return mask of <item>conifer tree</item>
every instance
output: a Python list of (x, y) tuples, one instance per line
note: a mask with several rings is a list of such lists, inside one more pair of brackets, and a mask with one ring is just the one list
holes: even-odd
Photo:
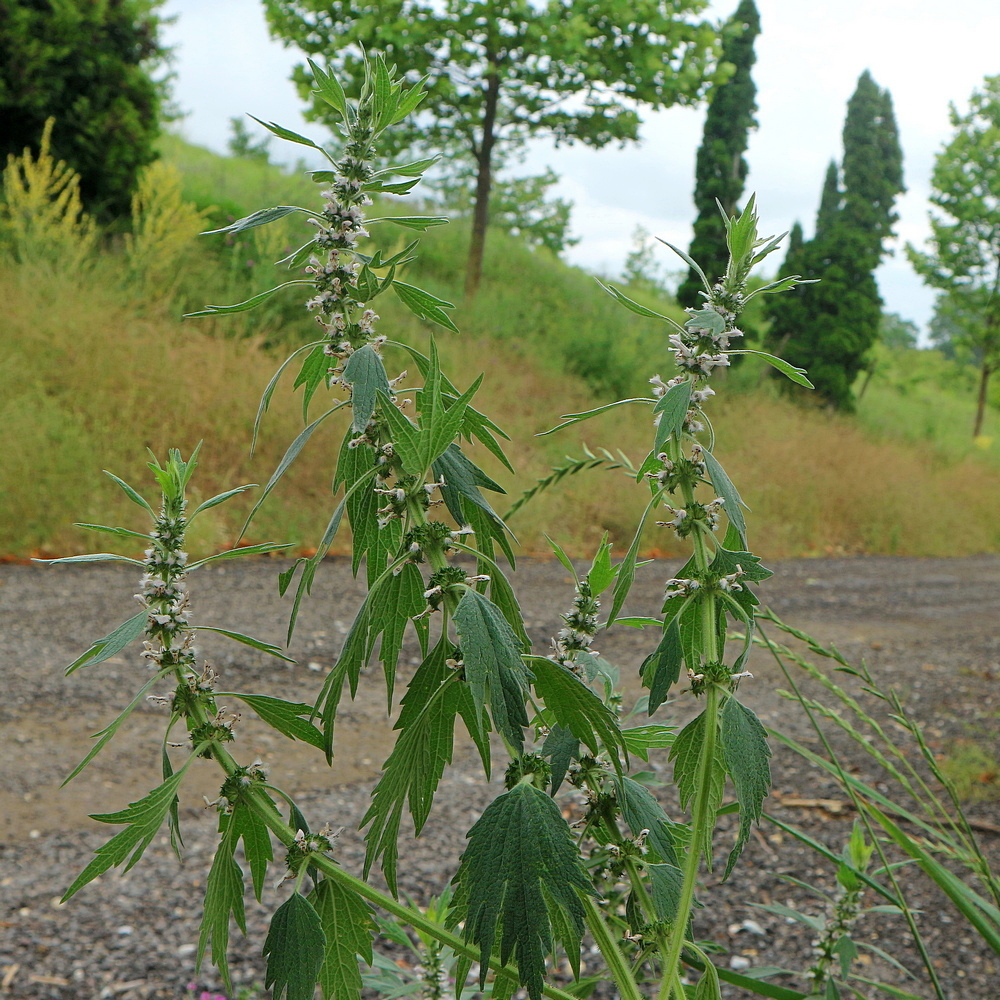
[[(697, 155), (694, 200), (698, 213), (689, 255), (701, 263), (706, 274), (713, 280), (723, 274), (728, 258), (725, 224), (719, 209), (720, 203), (728, 218), (737, 213), (737, 203), (743, 192), (748, 166), (743, 155), (747, 148), (749, 131), (756, 126), (756, 88), (750, 74), (755, 61), (754, 42), (760, 31), (760, 19), (754, 0), (743, 0), (723, 29), (722, 60), (735, 66), (734, 74), (715, 90), (707, 112), (702, 143)], [(700, 278), (692, 269), (677, 291), (677, 300), (684, 307), (698, 307), (702, 301)]]
[(842, 171), (832, 163), (826, 175), (814, 238), (802, 246), (794, 266), (799, 273), (820, 276), (820, 283), (801, 287), (782, 302), (772, 302), (770, 342), (783, 344), (783, 356), (791, 363), (807, 369), (819, 395), (836, 409), (853, 409), (852, 384), (865, 365), (866, 354), (878, 337), (883, 305), (874, 276), (896, 217), (893, 207), (896, 196), (903, 191), (902, 158), (890, 94), (880, 89), (866, 70), (850, 100), (843, 133), (844, 153)]

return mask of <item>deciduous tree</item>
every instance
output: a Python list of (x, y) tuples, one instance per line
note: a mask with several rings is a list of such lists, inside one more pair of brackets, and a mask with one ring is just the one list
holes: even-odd
[[(522, 150), (529, 137), (550, 136), (557, 144), (581, 142), (594, 147), (637, 140), (640, 121), (635, 105), (660, 108), (696, 100), (705, 92), (715, 60), (717, 34), (710, 23), (693, 19), (707, 4), (702, 0), (442, 0), (264, 0), (273, 35), (332, 65), (338, 77), (359, 89), (362, 81), (362, 48), (381, 54), (412, 78), (426, 76), (427, 96), (418, 115), (389, 136), (388, 157), (405, 150), (443, 154), (443, 165), (475, 165), (474, 213), (466, 279), (466, 294), (474, 296), (480, 279), (494, 173)], [(312, 118), (330, 123), (334, 120), (324, 102), (313, 99)], [(294, 76), (304, 93), (310, 88), (306, 69), (300, 66)]]
[(167, 55), (158, 38), (160, 0), (80, 0), (46, 3), (29, 0), (4, 0), (0, 14), (0, 163), (10, 155), (19, 156), (26, 147), (37, 148), (47, 118), (56, 118), (51, 140), (52, 154), (79, 173), (81, 197), (89, 210), (105, 217), (127, 213), (140, 169), (157, 157), (153, 143), (159, 131), (165, 89), (152, 75)]
[(950, 118), (956, 134), (938, 155), (932, 176), (931, 202), (942, 214), (930, 213), (931, 236), (926, 254), (908, 244), (907, 253), (911, 263), (927, 284), (942, 290), (936, 309), (939, 327), (946, 326), (951, 332), (951, 342), (958, 352), (970, 353), (980, 368), (978, 400), (973, 434), (981, 434), (990, 376), (1000, 367), (1000, 76), (987, 77), (982, 90), (973, 92), (968, 113), (961, 115), (953, 105)]

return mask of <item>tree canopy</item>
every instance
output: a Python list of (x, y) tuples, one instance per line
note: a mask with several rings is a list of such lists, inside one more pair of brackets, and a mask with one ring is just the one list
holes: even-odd
[(938, 154), (933, 172), (931, 203), (940, 213), (930, 212), (931, 235), (928, 253), (907, 245), (907, 253), (911, 263), (927, 284), (942, 291), (936, 307), (936, 327), (949, 329), (953, 348), (972, 355), (980, 366), (980, 383), (974, 435), (981, 433), (990, 375), (1000, 367), (1000, 76), (986, 77), (983, 88), (972, 93), (968, 112), (963, 115), (952, 105), (950, 115), (955, 135)]
[(807, 369), (818, 393), (829, 405), (848, 410), (853, 407), (852, 385), (866, 362), (867, 353), (878, 338), (883, 308), (874, 274), (896, 218), (893, 208), (895, 197), (903, 190), (902, 159), (891, 98), (865, 71), (849, 101), (843, 134), (844, 156), (841, 169), (831, 162), (825, 177), (814, 238), (790, 251), (786, 265), (805, 275), (822, 279), (772, 301), (770, 339), (790, 363)]
[(127, 213), (140, 169), (157, 157), (153, 144), (159, 130), (165, 88), (151, 76), (167, 57), (158, 37), (160, 19), (156, 12), (164, 0), (75, 0), (71, 3), (40, 3), (29, 0), (5, 0), (0, 18), (0, 117), (5, 125), (0, 132), (0, 160), (20, 155), (25, 148), (37, 148), (48, 117), (56, 118), (51, 140), (52, 154), (79, 173), (81, 197), (90, 211), (105, 217)]
[[(694, 236), (689, 253), (713, 281), (724, 273), (729, 254), (726, 241), (726, 226), (718, 205), (729, 219), (738, 212), (737, 204), (743, 193), (748, 166), (744, 157), (750, 130), (756, 126), (756, 88), (750, 73), (755, 61), (754, 44), (760, 29), (760, 19), (754, 0), (742, 0), (722, 30), (722, 61), (735, 67), (732, 76), (714, 91), (707, 112), (702, 142), (697, 155), (694, 200), (698, 214), (694, 226)], [(702, 302), (700, 277), (692, 268), (677, 294), (678, 303), (687, 307), (697, 307)]]
[[(466, 291), (474, 295), (480, 278), (494, 172), (517, 157), (530, 137), (550, 136), (557, 144), (579, 142), (595, 147), (638, 139), (640, 121), (635, 105), (657, 108), (694, 101), (704, 94), (715, 65), (717, 33), (711, 24), (693, 18), (707, 5), (703, 0), (440, 0), (264, 0), (272, 34), (309, 55), (327, 60), (347, 88), (360, 88), (363, 74), (362, 48), (382, 54), (411, 78), (426, 77), (427, 96), (421, 111), (388, 137), (387, 157), (403, 152), (442, 154), (442, 167), (474, 179), (474, 208)], [(305, 94), (311, 85), (308, 71), (300, 65), (293, 76)], [(330, 123), (329, 109), (314, 100), (311, 117)]]

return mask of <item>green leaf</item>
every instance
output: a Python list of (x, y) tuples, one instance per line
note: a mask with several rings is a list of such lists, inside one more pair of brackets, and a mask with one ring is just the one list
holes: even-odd
[(715, 309), (708, 306), (704, 306), (690, 314), (684, 325), (687, 330), (696, 333), (706, 332), (711, 335), (721, 335), (725, 330), (725, 320)]
[[(701, 759), (705, 736), (705, 715), (704, 710), (678, 734), (671, 749), (670, 758), (675, 764), (674, 774), (682, 809), (686, 808), (700, 787), (701, 777)], [(710, 771), (710, 783), (708, 787), (708, 807), (710, 816), (717, 811), (722, 801), (726, 773), (718, 738), (714, 742), (715, 754), (707, 763)], [(712, 868), (712, 846), (713, 824), (706, 824), (703, 843), (699, 845), (692, 845), (691, 849), (699, 849), (703, 851), (707, 867)]]
[(252, 115), (248, 115), (275, 135), (282, 139), (313, 148), (321, 152), (329, 159), (331, 159), (323, 148), (310, 139), (274, 123), (265, 122)]
[(285, 288), (298, 285), (307, 285), (312, 286), (313, 282), (306, 280), (294, 279), (257, 294), (248, 299), (236, 304), (219, 306), (208, 304), (203, 309), (188, 314), (184, 314), (184, 318), (193, 318), (202, 316), (231, 314), (251, 310), (275, 293)]
[(129, 499), (144, 509), (155, 518), (155, 514), (152, 508), (146, 500), (134, 489), (128, 484), (110, 472), (104, 469), (104, 474), (114, 481), (123, 491)]
[(658, 241), (662, 243), (680, 257), (698, 274), (702, 281), (704, 287), (707, 292), (711, 292), (712, 285), (702, 268), (685, 252), (672, 244), (657, 237)]
[(339, 113), (345, 122), (349, 121), (348, 103), (347, 98), (342, 86), (333, 73), (328, 73), (321, 69), (312, 59), (307, 59), (317, 88), (314, 92)]
[(297, 663), (295, 659), (287, 655), (276, 645), (233, 631), (218, 627), (199, 624), (194, 627), (200, 630), (212, 631), (225, 636), (237, 642), (259, 650), (289, 663)]
[(294, 213), (301, 213), (315, 217), (317, 213), (312, 210), (296, 206), (275, 206), (275, 207), (259, 210), (248, 216), (240, 219), (222, 228), (203, 232), (199, 235), (209, 235), (230, 232), (239, 232), (267, 224)]
[(222, 560), (245, 556), (265, 554), (290, 548), (295, 543), (258, 543), (250, 545), (240, 545), (236, 547), (204, 558), (192, 563), (188, 567), (189, 572), (204, 565)]
[(237, 840), (229, 833), (220, 840), (207, 880), (203, 912), (196, 959), (196, 970), (200, 969), (207, 945), (211, 940), (211, 955), (213, 964), (218, 968), (228, 991), (233, 991), (228, 961), (228, 948), (231, 917), (235, 919), (241, 930), (246, 933), (243, 872), (233, 856)]
[(671, 318), (655, 311), (631, 299), (615, 287), (600, 280), (596, 279), (603, 288), (629, 310), (638, 315), (648, 318), (659, 319), (669, 324), (679, 332), (683, 332), (683, 327)]
[(570, 939), (562, 941), (567, 952), (578, 951), (584, 923), (581, 895), (595, 895), (581, 862), (573, 837), (554, 800), (528, 782), (522, 782), (492, 802), (468, 834), (468, 842), (456, 880), (467, 893), (464, 917), (466, 939), (480, 948), (480, 989), (484, 988), (495, 941), (499, 935), (499, 958), (503, 965), (514, 955), (520, 980), (533, 1000), (541, 1000), (546, 956), (553, 949), (552, 912), (556, 907), (563, 911), (560, 928)]
[(425, 585), (421, 573), (413, 563), (406, 563), (398, 574), (390, 575), (381, 589), (379, 599), (372, 609), (372, 618), (368, 641), (370, 651), (378, 637), (382, 635), (379, 658), (382, 663), (386, 682), (388, 705), (391, 709), (394, 687), (395, 673), (407, 622), (423, 612), (427, 606), (424, 596)]
[(635, 536), (626, 555), (617, 568), (617, 577), (613, 593), (613, 604), (605, 628), (610, 627), (615, 621), (619, 612), (624, 604), (634, 580), (639, 548), (646, 519), (653, 508), (659, 501), (664, 491), (658, 490), (651, 498), (641, 517)]
[(446, 224), (452, 221), (445, 217), (420, 217), (398, 216), (389, 216), (380, 218), (364, 220), (366, 227), (383, 222), (389, 222), (411, 230), (423, 232), (430, 228)]
[(73, 556), (48, 559), (33, 559), (32, 561), (51, 565), (56, 564), (90, 563), (95, 562), (107, 562), (112, 561), (123, 562), (144, 568), (144, 562), (115, 553), (91, 553)]
[(683, 659), (683, 651), (678, 623), (675, 618), (667, 624), (657, 648), (645, 658), (640, 667), (640, 673), (643, 685), (649, 689), (648, 715), (652, 715), (665, 701), (671, 687), (679, 681)]
[(396, 176), (419, 177), (431, 166), (439, 160), (440, 156), (436, 155), (431, 157), (421, 159), (402, 164), (388, 166), (377, 171), (372, 176), (376, 178), (388, 176)]
[(422, 455), (420, 431), (407, 416), (400, 412), (387, 393), (380, 393), (381, 415), (388, 426), (394, 449), (407, 473), (418, 476), (423, 474), (427, 469), (421, 465)]
[(737, 842), (730, 854), (724, 877), (728, 878), (749, 837), (751, 824), (760, 820), (763, 800), (768, 795), (771, 783), (769, 761), (771, 754), (764, 728), (753, 712), (737, 700), (735, 696), (729, 696), (721, 712), (720, 739), (725, 767), (732, 778), (740, 808), (740, 826)]
[(249, 484), (226, 491), (211, 498), (200, 504), (188, 518), (189, 525), (197, 515), (203, 511), (219, 505), (227, 500), (248, 490), (256, 487), (260, 484), (253, 484)]
[(617, 571), (611, 564), (611, 544), (607, 539), (606, 531), (597, 552), (594, 557), (591, 567), (587, 575), (587, 579), (591, 594), (596, 597), (603, 593), (615, 578)]
[(381, 358), (371, 345), (365, 344), (353, 353), (345, 366), (342, 378), (351, 386), (352, 392), (351, 402), (353, 417), (353, 429), (358, 435), (364, 431), (374, 412), (376, 403), (376, 393), (379, 389), (387, 396), (391, 395), (392, 390)]
[(124, 865), (123, 873), (136, 864), (157, 833), (173, 803), (178, 788), (196, 754), (191, 754), (182, 768), (140, 800), (130, 804), (126, 809), (110, 814), (92, 814), (91, 818), (99, 822), (114, 824), (127, 824), (126, 828), (96, 850), (94, 858), (76, 878), (64, 895), (63, 901), (68, 900), (80, 889), (112, 867)]
[(460, 600), (453, 616), (460, 638), (465, 670), (477, 712), (481, 714), (484, 704), (488, 702), (495, 727), (513, 747), (522, 748), (524, 739), (523, 729), (528, 723), (525, 704), (530, 676), (521, 657), (518, 638), (498, 607), (481, 594), (469, 588)]
[(302, 430), (287, 449), (276, 469), (268, 481), (247, 517), (240, 535), (241, 539), (246, 532), (256, 513), (318, 428), (330, 415), (342, 406), (346, 404), (346, 400), (335, 405)]
[(503, 494), (504, 490), (466, 457), (460, 446), (453, 442), (432, 462), (432, 470), (438, 480), (443, 480), (445, 484), (441, 489), (441, 494), (449, 511), (458, 524), (464, 525), (470, 522), (463, 502), (468, 501), (481, 509), (502, 535), (509, 532), (509, 528), (496, 513), (481, 492), (480, 487)]
[(742, 349), (740, 350), (730, 350), (725, 353), (729, 355), (750, 354), (761, 356), (769, 364), (787, 376), (791, 381), (810, 389), (815, 387), (806, 376), (806, 370), (796, 367), (781, 359), (760, 351)]
[(386, 880), (392, 892), (396, 892), (397, 839), (403, 807), (407, 800), (418, 836), (430, 812), (434, 793), (445, 768), (452, 760), (455, 718), (461, 710), (467, 715), (474, 710), (468, 688), (446, 661), (455, 655), (455, 646), (442, 638), (416, 671), (402, 699), (400, 715), (395, 728), (401, 731), (393, 750), (383, 766), (383, 773), (372, 794), (372, 803), (362, 821), (361, 826), (370, 825), (366, 835), (365, 878), (375, 860), (380, 860)]
[(244, 854), (250, 867), (255, 897), (260, 902), (268, 865), (274, 860), (269, 830), (265, 822), (247, 802), (241, 800), (236, 803), (228, 820), (229, 828), (234, 842), (242, 838)]
[[(161, 670), (149, 678), (136, 695), (132, 701), (112, 723), (99, 732), (94, 734), (94, 738), (98, 740), (83, 759), (61, 783), (61, 787), (66, 785), (84, 769), (113, 737), (122, 724), (134, 710), (144, 699), (148, 691), (161, 679), (174, 671), (172, 666)], [(147, 612), (142, 612), (144, 620)]]
[(117, 627), (106, 636), (95, 642), (79, 657), (64, 669), (67, 676), (77, 670), (92, 666), (107, 660), (119, 652), (144, 633), (148, 622), (148, 610), (143, 610)]
[(633, 403), (651, 403), (656, 401), (647, 397), (638, 397), (619, 400), (590, 410), (577, 413), (563, 414), (561, 418), (563, 422), (547, 430), (537, 433), (538, 437), (550, 435), (566, 427), (586, 420), (622, 405)]
[(683, 871), (674, 864), (663, 863), (661, 864), (649, 864), (645, 866), (650, 878), (652, 899), (656, 912), (657, 919), (663, 921), (673, 921), (676, 917), (680, 899), (683, 880)]
[(627, 760), (628, 750), (619, 726), (617, 716), (594, 692), (566, 667), (547, 658), (535, 656), (530, 658), (534, 676), (534, 688), (561, 727), (569, 730), (596, 756), (603, 751), (608, 753), (617, 771), (622, 773), (623, 757)]
[(571, 763), (579, 754), (579, 741), (570, 730), (562, 728), (557, 722), (550, 730), (544, 741), (540, 753), (551, 760), (550, 793), (554, 797), (559, 789)]
[(746, 506), (743, 502), (738, 492), (721, 465), (707, 449), (702, 452), (708, 475), (718, 496), (724, 499), (724, 507), (726, 515), (739, 534), (741, 545), (746, 546), (746, 523), (741, 508)]
[(373, 962), (372, 937), (376, 930), (372, 909), (368, 903), (355, 892), (330, 879), (322, 879), (308, 897), (319, 917), (326, 940), (324, 960), (318, 978), (324, 1000), (356, 1000), (361, 996), (362, 980), (358, 964), (358, 957), (369, 966)]
[[(141, 539), (148, 543), (150, 535), (146, 534), (121, 527), (112, 527), (88, 523), (78, 522), (74, 526), (105, 533), (113, 534), (119, 537), (128, 537)], [(32, 560), (43, 562), (46, 560)]]
[(671, 831), (671, 824), (659, 803), (648, 789), (628, 776), (619, 776), (614, 779), (617, 797), (623, 817), (636, 838), (644, 830), (648, 830), (647, 843), (653, 852), (653, 859), (677, 867), (678, 861), (674, 837)]
[(331, 363), (330, 359), (325, 353), (325, 345), (316, 345), (304, 361), (293, 383), (293, 390), (303, 385), (302, 417), (304, 424), (308, 419), (308, 412), (311, 401), (319, 387), (327, 384)]
[(659, 418), (656, 429), (654, 444), (654, 455), (662, 452), (668, 439), (672, 436), (679, 436), (689, 409), (693, 382), (686, 380), (669, 389), (657, 403), (653, 411)]
[(676, 730), (673, 726), (659, 725), (646, 725), (622, 730), (622, 737), (629, 752), (640, 756), (644, 761), (648, 761), (648, 754), (650, 750), (658, 750), (669, 749), (673, 742)]
[(266, 723), (290, 739), (303, 741), (320, 749), (325, 747), (323, 735), (313, 724), (302, 717), (312, 717), (313, 707), (307, 704), (291, 702), (268, 696), (247, 694), (239, 692), (219, 692), (215, 698), (228, 697), (238, 698), (246, 704)]
[(706, 960), (703, 974), (696, 986), (693, 1000), (721, 1000), (721, 990), (718, 972), (712, 962)]
[(414, 286), (395, 280), (393, 284), (393, 289), (405, 306), (420, 319), (438, 324), (456, 333), (460, 332), (449, 316), (445, 313), (443, 309), (453, 309), (454, 305)]
[(296, 891), (274, 913), (263, 948), (263, 954), (266, 959), (265, 988), (273, 988), (273, 1000), (281, 1000), (283, 995), (289, 1000), (312, 1000), (317, 980), (326, 958), (327, 942), (320, 917), (310, 902)]

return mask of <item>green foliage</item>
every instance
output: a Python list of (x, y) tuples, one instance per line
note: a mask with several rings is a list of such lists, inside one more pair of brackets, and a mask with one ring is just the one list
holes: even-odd
[(273, 989), (274, 1000), (311, 1000), (315, 992), (315, 986), (321, 970), (327, 962), (327, 940), (321, 918), (312, 904), (296, 891), (274, 912), (263, 948), (263, 954), (268, 959), (264, 987)]
[(570, 831), (553, 799), (525, 779), (490, 804), (468, 834), (469, 841), (456, 880), (461, 888), (456, 918), (465, 922), (465, 937), (480, 948), (480, 988), (485, 985), (489, 957), (497, 950), (502, 965), (513, 955), (517, 962), (518, 974), (532, 1000), (541, 998), (546, 955), (552, 951), (554, 934), (568, 952), (578, 952), (583, 930), (583, 907), (580, 896), (593, 893)]
[[(559, 143), (582, 142), (592, 147), (637, 140), (639, 123), (635, 105), (662, 108), (696, 99), (704, 88), (715, 51), (715, 35), (711, 25), (688, 20), (703, 6), (694, 0), (668, 4), (658, 0), (624, 4), (618, 0), (555, 2), (537, 5), (525, 0), (505, 0), (487, 5), (453, 2), (445, 5), (405, 0), (374, 4), (347, 0), (267, 0), (265, 8), (272, 33), (311, 56), (329, 59), (333, 74), (349, 82), (345, 90), (359, 93), (364, 77), (363, 49), (384, 56), (386, 61), (426, 80), (426, 97), (418, 115), (400, 124), (382, 147), (382, 155), (393, 157), (405, 151), (442, 156), (441, 169), (475, 181), (475, 205), (466, 290), (473, 296), (478, 287), (494, 173), (517, 156), (531, 136), (547, 135)], [(332, 123), (342, 97), (314, 96), (312, 116)], [(294, 76), (304, 97), (312, 82), (301, 65)]]
[(941, 214), (931, 213), (930, 252), (922, 252), (908, 244), (907, 253), (911, 263), (927, 284), (942, 291), (936, 304), (934, 327), (955, 349), (970, 353), (980, 368), (979, 397), (973, 435), (981, 433), (990, 377), (1000, 366), (1000, 180), (995, 165), (1000, 146), (1000, 76), (985, 78), (983, 90), (973, 92), (968, 113), (961, 115), (953, 105), (950, 119), (956, 135), (938, 154), (932, 176), (933, 192), (930, 201)]
[[(721, 60), (734, 66), (732, 75), (712, 92), (704, 127), (703, 139), (696, 158), (694, 202), (698, 213), (694, 226), (694, 236), (689, 252), (711, 279), (715, 280), (723, 275), (729, 258), (725, 220), (737, 212), (737, 204), (743, 193), (748, 166), (744, 158), (750, 130), (756, 127), (756, 88), (750, 73), (755, 61), (754, 44), (760, 29), (760, 19), (754, 0), (742, 0), (736, 10), (723, 27)], [(701, 282), (692, 268), (677, 292), (677, 301), (686, 308), (702, 305)]]
[(79, 174), (81, 195), (88, 209), (105, 219), (127, 214), (141, 168), (153, 160), (164, 102), (164, 86), (151, 75), (164, 64), (167, 53), (158, 40), (161, 0), (124, 0), (111, 4), (90, 0), (74, 3), (40, 4), (17, 0), (6, 4), (0, 27), (0, 115), (5, 123), (0, 143), (0, 162), (36, 144), (48, 117), (56, 117), (52, 146), (54, 154)]
[(844, 157), (841, 171), (832, 163), (826, 174), (814, 239), (799, 246), (794, 238), (785, 265), (794, 264), (800, 273), (822, 274), (822, 281), (772, 301), (770, 340), (790, 363), (807, 369), (821, 399), (838, 409), (851, 410), (854, 406), (852, 386), (878, 336), (883, 308), (873, 273), (883, 254), (883, 245), (896, 218), (892, 204), (903, 188), (901, 154), (890, 95), (878, 87), (866, 70), (849, 102), (843, 134)]

